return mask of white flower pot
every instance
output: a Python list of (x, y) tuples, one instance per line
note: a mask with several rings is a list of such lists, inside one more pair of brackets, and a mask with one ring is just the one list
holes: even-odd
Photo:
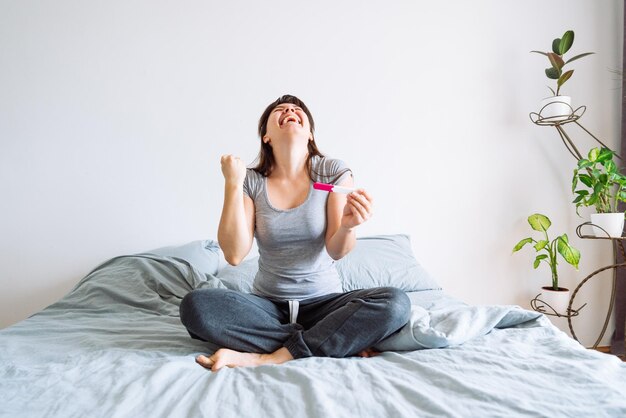
[(567, 315), (567, 310), (569, 303), (570, 297), (570, 293), (569, 289), (560, 287), (556, 292), (551, 286), (546, 286), (542, 288), (542, 292), (538, 299), (539, 299), (549, 306), (546, 306), (546, 313), (552, 313), (550, 308), (551, 308), (557, 313), (563, 315)]
[(542, 119), (547, 119), (551, 121), (559, 121), (567, 119), (573, 113), (573, 109), (571, 105), (571, 96), (552, 96), (542, 100), (540, 104), (540, 110), (539, 114)]
[(593, 230), (596, 237), (621, 237), (624, 226), (624, 213), (620, 212), (621, 213), (599, 213), (591, 214), (591, 221)]

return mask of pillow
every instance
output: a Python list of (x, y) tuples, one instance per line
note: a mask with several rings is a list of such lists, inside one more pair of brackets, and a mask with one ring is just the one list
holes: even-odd
[(342, 279), (343, 291), (348, 291), (366, 288), (391, 286), (399, 288), (405, 291), (415, 291), (441, 289), (438, 283), (419, 265), (412, 252), (409, 235), (401, 234), (395, 235), (382, 235), (358, 238), (354, 249), (335, 264)]
[(193, 241), (183, 245), (163, 247), (148, 251), (146, 253), (162, 256), (178, 258), (182, 259), (193, 265), (196, 269), (205, 274), (215, 275), (218, 271), (220, 256), (220, 249), (217, 241), (209, 240), (201, 240)]
[[(421, 267), (413, 255), (409, 235), (399, 234), (397, 235), (383, 235), (357, 238), (356, 245), (350, 253), (335, 263), (342, 281), (343, 291), (348, 291), (366, 288), (392, 286), (407, 291), (438, 290), (442, 287)], [(230, 289), (250, 293), (258, 267), (258, 256), (243, 261), (237, 266), (227, 265), (217, 273), (217, 277)]]
[(233, 266), (228, 264), (221, 269), (217, 274), (217, 278), (228, 288), (246, 293), (251, 293), (254, 279), (258, 269), (258, 256), (248, 259), (246, 259), (236, 266)]

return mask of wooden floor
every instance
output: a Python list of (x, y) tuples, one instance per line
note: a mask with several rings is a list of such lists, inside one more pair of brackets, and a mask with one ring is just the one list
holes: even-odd
[[(605, 353), (610, 354), (610, 347), (608, 346), (600, 346), (596, 348), (596, 350)], [(626, 362), (626, 356), (622, 355), (621, 356), (617, 356), (617, 357)]]

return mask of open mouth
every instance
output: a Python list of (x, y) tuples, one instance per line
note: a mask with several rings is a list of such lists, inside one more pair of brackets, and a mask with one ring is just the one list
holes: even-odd
[(296, 123), (300, 125), (302, 125), (302, 123), (300, 119), (295, 115), (291, 114), (286, 116), (280, 121), (280, 125), (281, 127), (285, 126), (289, 123)]

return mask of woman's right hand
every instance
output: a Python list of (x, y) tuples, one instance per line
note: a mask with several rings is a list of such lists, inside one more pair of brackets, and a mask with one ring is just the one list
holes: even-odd
[(225, 179), (226, 184), (238, 186), (242, 186), (246, 175), (246, 166), (240, 158), (233, 155), (223, 155), (221, 158), (221, 169)]

